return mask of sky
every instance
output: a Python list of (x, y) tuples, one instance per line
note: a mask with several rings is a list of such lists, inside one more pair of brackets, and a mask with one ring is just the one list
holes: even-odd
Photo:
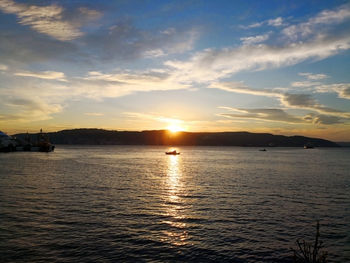
[(316, 137), (338, 141), (350, 141), (350, 1), (250, 1), (219, 1), (194, 0), (180, 1), (152, 0), (88, 1), (78, 0), (42, 1), (0, 0), (0, 130), (12, 134), (20, 132), (54, 131), (78, 128), (99, 128), (115, 130), (136, 130), (172, 129), (193, 132), (243, 131)]

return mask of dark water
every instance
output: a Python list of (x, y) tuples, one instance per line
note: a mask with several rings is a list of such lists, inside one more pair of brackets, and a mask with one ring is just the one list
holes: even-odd
[(291, 250), (297, 238), (304, 238), (311, 241), (314, 236), (316, 220), (320, 220), (321, 227), (320, 232), (331, 262), (350, 262), (350, 149), (318, 149), (274, 148), (262, 153), (255, 148), (217, 147), (178, 147), (182, 154), (178, 156), (168, 156), (163, 153), (168, 149), (161, 147), (120, 146), (102, 147), (75, 147), (59, 146), (54, 153), (9, 153), (0, 155), (0, 262), (205, 262), (291, 262)]

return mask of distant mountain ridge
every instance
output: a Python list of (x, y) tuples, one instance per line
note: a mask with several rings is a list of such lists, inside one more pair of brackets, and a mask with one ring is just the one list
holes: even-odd
[[(339, 147), (339, 145), (331, 141), (317, 138), (312, 138), (301, 136), (292, 136), (274, 135), (267, 133), (233, 132), (182, 132), (172, 133), (166, 130), (130, 131), (117, 131), (98, 129), (73, 129), (47, 133), (50, 139), (53, 144), (88, 145), (159, 145), (178, 146), (235, 146), (270, 147), (302, 147), (306, 144), (310, 144), (316, 147)], [(24, 138), (25, 134), (17, 134), (16, 137), (20, 138)], [(29, 134), (34, 139), (38, 134)]]
[(350, 147), (350, 142), (336, 142), (339, 146), (344, 147)]

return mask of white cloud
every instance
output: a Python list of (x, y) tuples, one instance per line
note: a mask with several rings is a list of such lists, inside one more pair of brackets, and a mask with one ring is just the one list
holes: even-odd
[(339, 23), (345, 20), (350, 18), (350, 5), (346, 4), (334, 10), (325, 10), (320, 13), (315, 17), (311, 18), (308, 22), (305, 23), (312, 24), (330, 24)]
[[(328, 31), (327, 33), (317, 34), (311, 38), (293, 42), (289, 41), (285, 42), (285, 38), (281, 38), (277, 41), (278, 45), (274, 46), (265, 44), (256, 44), (267, 39), (268, 34), (242, 38), (243, 46), (237, 48), (207, 49), (196, 53), (187, 60), (170, 60), (165, 62), (165, 65), (173, 69), (177, 79), (185, 83), (205, 83), (228, 77), (238, 72), (249, 70), (262, 70), (294, 65), (310, 59), (319, 60), (324, 59), (337, 54), (342, 51), (350, 49), (350, 35), (339, 32)], [(293, 26), (298, 28), (308, 28), (312, 33), (314, 29), (313, 25), (333, 24), (337, 22), (342, 21), (350, 17), (350, 10), (347, 4), (333, 11), (324, 11), (305, 22)], [(308, 74), (306, 77), (310, 80), (318, 80), (327, 77), (323, 74)], [(269, 21), (271, 25), (278, 25), (283, 22), (283, 18), (276, 18)], [(327, 22), (328, 17), (331, 21)], [(285, 34), (284, 30), (281, 35)]]
[(95, 10), (89, 9), (85, 7), (80, 7), (79, 10), (81, 13), (82, 14), (86, 16), (88, 20), (95, 20), (101, 17), (103, 15), (100, 12)]
[(76, 92), (73, 88), (65, 86), (59, 83), (67, 83), (65, 82), (42, 81), (42, 79), (34, 78), (15, 78), (11, 85), (7, 83), (0, 88), (0, 95), (1, 121), (6, 124), (13, 123), (17, 127), (17, 123), (32, 122), (46, 120), (53, 118), (53, 115), (60, 112), (64, 109), (67, 100), (74, 98)]
[(320, 33), (321, 26), (329, 25), (338, 24), (350, 18), (350, 5), (346, 4), (334, 10), (324, 10), (314, 17), (310, 18), (307, 22), (305, 22), (295, 25), (290, 26), (285, 28), (282, 32), (292, 40), (296, 40), (301, 37), (305, 37), (316, 33)]
[(25, 98), (24, 96), (20, 97), (13, 98), (13, 95), (8, 97), (4, 97), (0, 98), (0, 102), (2, 99), (2, 103), (8, 107), (8, 112), (10, 113), (0, 115), (0, 123), (2, 122), (9, 123), (13, 122), (17, 124), (19, 122), (29, 122), (46, 120), (51, 119), (53, 114), (61, 112), (63, 108), (62, 105), (49, 103), (37, 97)]
[(240, 25), (239, 27), (243, 29), (248, 29), (262, 27), (260, 26), (266, 25), (270, 26), (279, 27), (283, 25), (284, 25), (282, 17), (278, 17), (274, 19), (269, 19), (264, 21), (253, 23), (246, 26), (244, 25)]
[(281, 95), (280, 100), (283, 105), (289, 108), (302, 109), (304, 109), (319, 112), (317, 113), (336, 116), (344, 118), (348, 118), (350, 117), (350, 113), (328, 107), (319, 103), (309, 94), (294, 94), (286, 93)]
[(196, 82), (203, 83), (212, 81), (229, 76), (235, 73), (246, 70), (262, 70), (270, 68), (276, 68), (286, 66), (294, 65), (308, 59), (323, 59), (336, 54), (343, 50), (350, 49), (350, 36), (335, 38), (328, 38), (324, 36), (309, 42), (305, 42), (289, 44), (285, 46), (279, 47), (270, 46), (261, 44), (257, 46), (243, 46), (239, 48), (227, 48), (219, 50), (207, 49), (196, 54), (186, 61), (167, 61), (165, 64), (174, 70), (174, 74), (178, 76), (175, 78), (185, 82)]
[(256, 28), (260, 27), (265, 23), (263, 22), (256, 22), (258, 23), (254, 23), (246, 26), (244, 25), (240, 25), (239, 27), (243, 29)]
[(127, 71), (119, 73), (114, 73), (108, 74), (100, 72), (93, 71), (88, 73), (88, 75), (83, 79), (90, 80), (100, 80), (112, 82), (116, 82), (121, 84), (125, 83), (130, 84), (136, 84), (145, 85), (148, 83), (156, 84), (161, 83), (164, 81), (166, 81), (169, 76), (167, 72), (163, 71), (156, 71), (134, 72), (129, 72)]
[(341, 98), (350, 99), (350, 84), (347, 84), (347, 86), (341, 89), (339, 93), (338, 93)]
[(298, 87), (305, 88), (312, 87), (323, 84), (319, 82), (307, 81), (302, 81), (300, 82), (292, 82), (291, 85), (293, 87)]
[(162, 70), (152, 70), (150, 71), (131, 72), (127, 71), (116, 73), (91, 72), (85, 77), (73, 80), (72, 82), (76, 90), (83, 96), (91, 98), (100, 99), (106, 97), (118, 97), (128, 95), (135, 92), (160, 91), (183, 89), (188, 89), (192, 86), (179, 83), (169, 72)]
[[(172, 28), (165, 31), (161, 32), (161, 35), (157, 38), (152, 39), (149, 46), (145, 45), (145, 49), (142, 55), (147, 58), (155, 58), (165, 56), (171, 54), (179, 54), (188, 51), (192, 50), (195, 42), (199, 38), (199, 33), (195, 30), (191, 30), (183, 32), (178, 32), (176, 29)], [(146, 43), (138, 43), (143, 45)]]
[(259, 43), (266, 41), (269, 37), (269, 34), (263, 34), (265, 35), (260, 35), (248, 37), (243, 37), (239, 39), (243, 42), (243, 45), (251, 45)]
[[(17, 120), (19, 122), (26, 122), (51, 119), (54, 113), (61, 112), (69, 101), (80, 100), (87, 98), (95, 100), (101, 100), (105, 98), (113, 98), (128, 95), (137, 92), (144, 92), (156, 90), (167, 90), (182, 89), (190, 87), (178, 83), (170, 77), (168, 73), (162, 70), (152, 70), (154, 71), (134, 72), (125, 72), (109, 74), (98, 72), (90, 72), (85, 78), (75, 78), (69, 79), (65, 82), (42, 81), (42, 77), (49, 80), (65, 76), (61, 74), (44, 73), (22, 72), (20, 75), (30, 76), (30, 78), (16, 78), (16, 87), (6, 85), (0, 89), (1, 121), (5, 123)], [(91, 112), (87, 112), (87, 116), (98, 116), (98, 114)], [(65, 83), (63, 85), (58, 83)]]
[(162, 32), (154, 32), (141, 30), (134, 25), (132, 21), (126, 20), (118, 23), (106, 29), (102, 29), (96, 32), (92, 32), (82, 39), (85, 45), (91, 48), (91, 52), (99, 59), (105, 61), (115, 60), (118, 59), (122, 61), (131, 59), (150, 58), (157, 58), (173, 54), (180, 54), (192, 50), (195, 42), (199, 36), (199, 32), (196, 28), (187, 29), (189, 28), (166, 30), (166, 33)]
[(261, 96), (275, 97), (279, 97), (282, 95), (279, 91), (271, 89), (254, 89), (247, 86), (244, 83), (240, 82), (216, 82), (208, 86), (208, 88), (212, 88), (219, 89), (230, 92), (234, 92), (243, 94), (247, 94)]
[(303, 116), (299, 116), (290, 114), (283, 109), (267, 108), (269, 109), (262, 108), (252, 109), (248, 109), (225, 107), (219, 107), (229, 111), (229, 113), (222, 113), (218, 115), (220, 116), (230, 118), (246, 120), (252, 120), (270, 122), (280, 122), (292, 124), (316, 124), (329, 125), (338, 124), (342, 123), (349, 122), (350, 117), (329, 115), (309, 113), (309, 114)]
[[(297, 94), (285, 93), (280, 91), (276, 89), (256, 89), (250, 88), (241, 83), (229, 82), (224, 83), (214, 83), (208, 87), (210, 88), (214, 88), (236, 93), (249, 94), (259, 96), (276, 97), (280, 101), (283, 106), (288, 108), (309, 110), (328, 115), (337, 116), (341, 118), (350, 118), (350, 113), (331, 108), (326, 106), (319, 103), (309, 94)], [(344, 87), (342, 87), (341, 92), (346, 93), (348, 90)]]
[(157, 49), (149, 50), (145, 51), (144, 53), (144, 57), (149, 58), (161, 57), (166, 55), (162, 49), (158, 48)]
[(182, 53), (186, 51), (192, 50), (193, 47), (195, 42), (198, 38), (199, 37), (199, 33), (197, 30), (193, 29), (188, 31), (183, 32), (173, 31), (167, 35), (172, 43), (172, 45), (167, 45), (169, 46), (163, 49), (168, 53)]
[(297, 74), (304, 77), (308, 80), (304, 81), (300, 81), (292, 82), (291, 85), (292, 87), (307, 88), (313, 88), (310, 90), (314, 90), (314, 87), (322, 85), (322, 83), (315, 80), (322, 80), (327, 78), (330, 77), (324, 74), (320, 74), (304, 73)]
[(268, 25), (278, 27), (283, 25), (283, 21), (282, 17), (278, 17), (274, 19), (271, 19), (267, 21)]
[[(82, 36), (83, 34), (79, 29), (80, 23), (73, 23), (72, 21), (64, 20), (63, 15), (64, 8), (54, 4), (46, 6), (41, 6), (31, 5), (24, 3), (17, 3), (11, 0), (2, 0), (0, 3), (0, 8), (3, 12), (11, 14), (15, 14), (19, 19), (19, 23), (25, 25), (29, 26), (33, 29), (40, 33), (48, 35), (56, 39), (63, 41), (68, 41)], [(80, 12), (91, 18), (99, 18), (99, 12), (85, 8), (80, 8)]]
[(102, 113), (91, 112), (87, 112), (88, 113), (84, 113), (86, 114), (84, 115), (97, 117), (104, 116), (104, 114)]
[(324, 79), (330, 77), (324, 74), (320, 74), (304, 73), (299, 73), (300, 76), (303, 76), (310, 80), (319, 80)]
[(263, 108), (255, 109), (247, 109), (237, 108), (225, 107), (221, 107), (235, 113), (223, 113), (218, 115), (229, 118), (252, 119), (256, 120), (269, 121), (277, 122), (294, 123), (302, 123), (306, 121), (301, 117), (291, 115), (281, 109), (268, 108), (268, 109)]
[(336, 84), (326, 84), (320, 85), (315, 88), (316, 91), (322, 93), (337, 93), (340, 98), (349, 99), (350, 99), (350, 83), (338, 83)]
[(8, 66), (3, 64), (0, 64), (0, 71), (6, 71), (8, 68)]
[(23, 71), (21, 72), (17, 72), (13, 75), (25, 77), (30, 77), (43, 79), (52, 80), (66, 81), (65, 76), (65, 74), (61, 72), (50, 71), (34, 72), (27, 71)]

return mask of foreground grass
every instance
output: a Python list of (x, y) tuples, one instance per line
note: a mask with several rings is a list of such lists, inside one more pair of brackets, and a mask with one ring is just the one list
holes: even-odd
[(319, 227), (320, 229), (319, 221), (317, 221), (316, 232), (316, 234), (315, 239), (313, 243), (305, 241), (305, 240), (300, 241), (299, 238), (296, 242), (297, 249), (292, 249), (293, 253), (293, 262), (296, 263), (324, 263), (328, 262), (327, 258), (328, 254), (324, 249), (322, 241), (320, 241), (320, 236)]

